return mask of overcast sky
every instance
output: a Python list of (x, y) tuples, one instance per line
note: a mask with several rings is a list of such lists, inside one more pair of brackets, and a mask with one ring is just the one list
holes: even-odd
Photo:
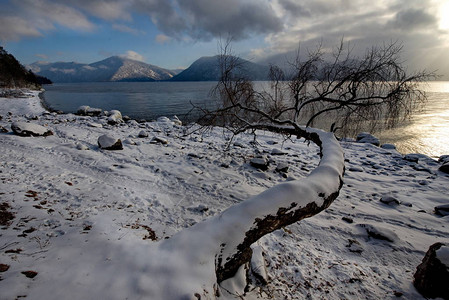
[(360, 48), (397, 40), (404, 44), (404, 59), (411, 69), (416, 68), (438, 71), (444, 80), (449, 80), (449, 0), (126, 0), (0, 0), (0, 44), (25, 64), (37, 61), (72, 61), (91, 63), (115, 55), (121, 55), (167, 68), (186, 68), (198, 57), (218, 54), (217, 40), (230, 36), (234, 38), (233, 50), (238, 55), (256, 62), (283, 57), (300, 45), (303, 50), (321, 42), (325, 47), (337, 45), (342, 38)]

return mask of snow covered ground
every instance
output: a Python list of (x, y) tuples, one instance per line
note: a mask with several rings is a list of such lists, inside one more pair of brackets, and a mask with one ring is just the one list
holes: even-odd
[[(318, 148), (298, 140), (285, 140), (279, 135), (259, 131), (257, 143), (247, 134), (229, 142), (230, 135), (218, 127), (207, 133), (185, 134), (188, 129), (169, 122), (138, 123), (133, 121), (113, 126), (107, 124), (107, 118), (49, 114), (41, 107), (37, 92), (30, 92), (31, 98), (0, 98), (0, 125), (9, 131), (0, 135), (0, 212), (3, 217), (13, 214), (14, 218), (0, 225), (0, 299), (148, 299), (153, 286), (163, 284), (169, 289), (191, 284), (195, 277), (179, 279), (174, 273), (173, 282), (161, 283), (148, 261), (158, 260), (160, 264), (177, 257), (158, 257), (153, 246), (183, 229), (216, 215), (229, 207), (282, 182), (306, 176), (319, 163)], [(421, 299), (412, 284), (413, 275), (429, 246), (437, 242), (449, 243), (449, 216), (442, 217), (434, 213), (434, 206), (449, 204), (448, 186), (449, 176), (438, 171), (439, 163), (422, 155), (417, 162), (407, 160), (399, 153), (368, 144), (342, 141), (346, 160), (345, 183), (338, 198), (325, 212), (265, 236), (258, 244), (265, 260), (268, 284), (254, 289), (245, 295), (245, 299), (384, 299), (400, 297), (404, 299)], [(44, 137), (20, 137), (11, 133), (11, 123), (27, 121), (48, 127), (55, 135)], [(125, 149), (114, 151), (100, 150), (97, 144), (98, 137), (106, 133), (122, 140)], [(262, 153), (271, 161), (268, 170), (260, 171), (251, 166), (249, 161)], [(288, 166), (288, 173), (276, 172), (276, 166)], [(234, 297), (222, 291), (223, 298)], [(143, 130), (149, 137), (138, 137)]]

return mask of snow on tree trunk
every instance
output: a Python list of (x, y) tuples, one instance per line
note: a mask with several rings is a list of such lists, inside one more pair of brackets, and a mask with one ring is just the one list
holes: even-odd
[(299, 137), (303, 137), (314, 142), (320, 146), (322, 156), (319, 166), (310, 173), (308, 177), (298, 180), (281, 183), (245, 201), (231, 207), (219, 215), (182, 231), (159, 244), (159, 250), (172, 252), (176, 256), (182, 256), (196, 271), (186, 275), (191, 281), (194, 273), (203, 277), (204, 281), (195, 292), (208, 291), (209, 296), (216, 291), (212, 286), (225, 280), (234, 277), (241, 266), (249, 262), (252, 254), (251, 245), (266, 234), (285, 226), (314, 215), (327, 208), (337, 197), (343, 182), (344, 166), (344, 157), (342, 149), (332, 133), (328, 133), (317, 129), (269, 128), (268, 129), (293, 133)]

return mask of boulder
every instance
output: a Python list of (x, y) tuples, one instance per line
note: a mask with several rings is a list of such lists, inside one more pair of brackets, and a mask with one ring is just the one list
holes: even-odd
[(441, 166), (439, 167), (439, 171), (443, 172), (444, 173), (449, 174), (449, 162), (448, 162), (446, 163), (445, 163)]
[(395, 206), (400, 204), (400, 202), (395, 198), (391, 196), (383, 196), (380, 200), (380, 202), (391, 206)]
[(287, 173), (289, 168), (288, 164), (284, 163), (279, 163), (276, 167), (275, 171), (282, 173)]
[(439, 157), (438, 162), (445, 164), (445, 163), (449, 163), (449, 155), (443, 155)]
[(170, 119), (173, 123), (175, 125), (182, 126), (182, 122), (176, 115), (174, 116)]
[(144, 130), (141, 130), (138, 135), (139, 138), (145, 138), (149, 136), (148, 132)]
[(12, 131), (17, 135), (26, 137), (33, 136), (46, 136), (53, 135), (53, 132), (47, 128), (43, 126), (31, 123), (21, 122), (13, 122), (11, 126)]
[(422, 261), (422, 263), (418, 266), (414, 275), (414, 279), (413, 283), (416, 289), (426, 298), (438, 298), (449, 299), (449, 246), (441, 243), (435, 243), (430, 247)]
[(262, 170), (266, 170), (268, 169), (269, 161), (264, 157), (257, 157), (250, 160), (250, 165), (258, 169)]
[(435, 210), (435, 214), (442, 216), (446, 216), (449, 215), (449, 204), (445, 204), (445, 205), (436, 206), (434, 209)]
[(359, 134), (358, 134), (356, 138), (356, 141), (359, 143), (367, 143), (372, 144), (376, 146), (379, 146), (380, 144), (380, 140), (374, 136), (369, 133), (363, 132)]
[(77, 110), (76, 114), (84, 116), (97, 116), (101, 115), (102, 111), (102, 109), (98, 108), (91, 108), (90, 106), (84, 105), (85, 106), (80, 106)]
[(381, 148), (388, 150), (396, 150), (396, 146), (393, 144), (385, 143), (387, 144), (383, 144), (382, 143)]
[(288, 154), (288, 153), (276, 148), (273, 148), (271, 151), (271, 155), (284, 155)]
[(7, 129), (2, 126), (0, 126), (0, 132), (2, 133), (6, 133), (9, 131)]
[(170, 123), (171, 121), (170, 119), (164, 116), (162, 116), (158, 118), (157, 121), (157, 122), (164, 123)]
[(369, 224), (358, 224), (358, 226), (364, 229), (368, 235), (368, 237), (375, 238), (373, 239), (381, 240), (393, 243), (397, 242), (399, 239), (395, 232), (386, 228)]
[(168, 140), (164, 138), (160, 137), (155, 137), (157, 136), (153, 137), (151, 141), (149, 142), (152, 144), (164, 144), (164, 145), (168, 144)]
[(110, 150), (121, 150), (124, 148), (120, 139), (117, 139), (109, 135), (106, 134), (101, 136), (98, 139), (98, 144), (101, 149)]
[(120, 111), (116, 110), (112, 110), (107, 113), (108, 118), (108, 124), (113, 125), (115, 125), (123, 122), (123, 119)]

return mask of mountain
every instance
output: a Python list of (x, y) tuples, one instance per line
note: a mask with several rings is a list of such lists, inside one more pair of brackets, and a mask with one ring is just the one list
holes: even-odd
[[(220, 68), (220, 55), (209, 57), (202, 57), (192, 63), (193, 64), (170, 80), (172, 81), (215, 81), (219, 80), (221, 75)], [(235, 75), (242, 76), (251, 80), (268, 80), (269, 67), (251, 62), (237, 57), (237, 63), (240, 67), (236, 71)]]
[(0, 87), (13, 88), (20, 88), (24, 87), (29, 88), (36, 89), (40, 88), (40, 84), (47, 79), (35, 75), (32, 71), (28, 70), (11, 54), (10, 54), (0, 46)]
[(47, 77), (56, 83), (69, 82), (98, 82), (121, 81), (145, 81), (168, 80), (174, 76), (176, 72), (168, 70), (142, 62), (117, 56), (113, 56), (104, 60), (89, 64), (84, 64), (73, 62), (58, 62), (54, 63), (40, 62), (35, 62), (29, 66), (32, 71), (39, 75)]

